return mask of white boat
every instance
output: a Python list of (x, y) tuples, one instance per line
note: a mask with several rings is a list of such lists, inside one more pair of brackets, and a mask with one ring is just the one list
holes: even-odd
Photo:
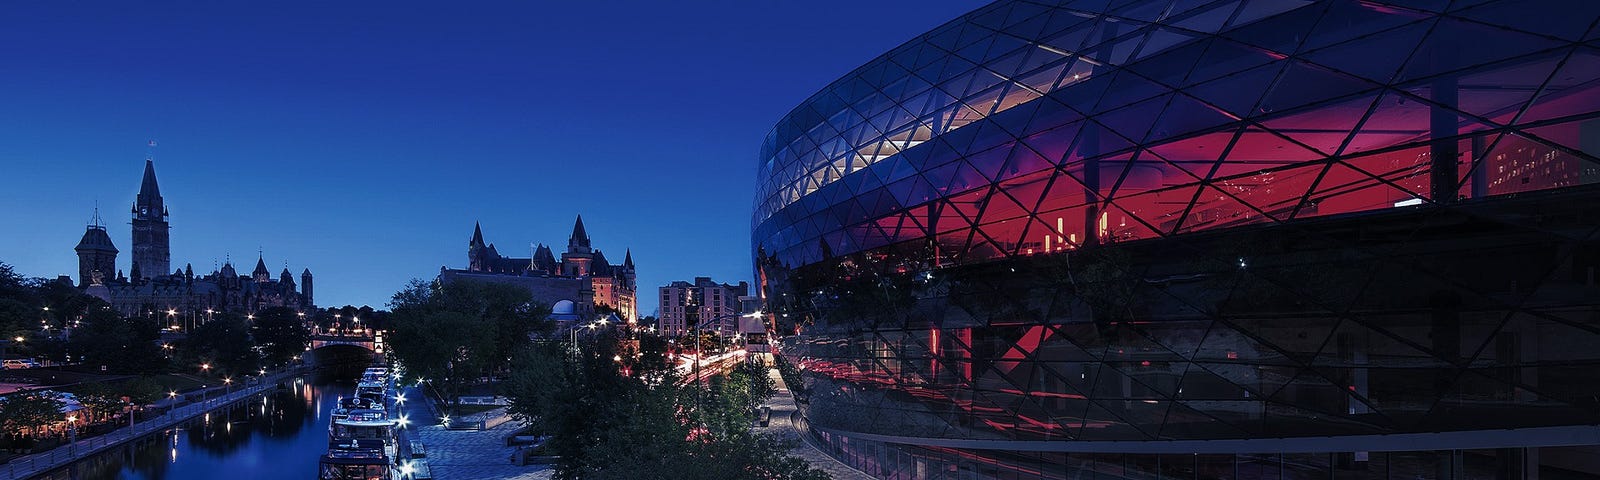
[(352, 409), (342, 418), (334, 420), (330, 423), (329, 439), (330, 451), (339, 445), (367, 442), (375, 440), (381, 442), (382, 453), (389, 459), (396, 458), (397, 449), (395, 431), (397, 421), (390, 419), (382, 409)]
[(328, 451), (319, 458), (318, 473), (318, 480), (389, 480), (397, 477), (396, 468), (390, 460), (392, 456), (386, 455), (381, 441), (352, 439), (341, 443), (331, 443)]

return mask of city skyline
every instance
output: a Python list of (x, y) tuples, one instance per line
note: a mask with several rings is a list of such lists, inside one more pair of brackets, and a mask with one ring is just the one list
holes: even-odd
[[(462, 250), (476, 221), (510, 254), (518, 242), (565, 238), (573, 217), (582, 213), (605, 250), (633, 248), (646, 289), (696, 275), (749, 280), (747, 223), (758, 140), (797, 101), (880, 52), (979, 4), (949, 1), (935, 6), (869, 5), (859, 17), (842, 18), (808, 6), (637, 6), (599, 18), (578, 7), (370, 12), (354, 6), (294, 7), (267, 12), (213, 5), (168, 10), (116, 5), (14, 5), (0, 37), (17, 48), (5, 53), (23, 74), (6, 79), (0, 98), (12, 106), (0, 119), (0, 159), (14, 183), (0, 198), (8, 206), (0, 221), (17, 227), (0, 239), (0, 259), (24, 275), (51, 278), (77, 272), (72, 248), (97, 207), (117, 247), (129, 252), (128, 207), (133, 204), (144, 159), (153, 157), (172, 216), (172, 264), (209, 272), (231, 257), (237, 267), (259, 252), (274, 271), (286, 263), (318, 272), (318, 304), (381, 306), (411, 278), (432, 279), (441, 266), (466, 267)], [(901, 19), (892, 26), (869, 20), (874, 12)], [(641, 314), (656, 312), (655, 298), (641, 299)], [(846, 39), (828, 35), (833, 29), (856, 32)], [(624, 55), (647, 44), (658, 52)]]

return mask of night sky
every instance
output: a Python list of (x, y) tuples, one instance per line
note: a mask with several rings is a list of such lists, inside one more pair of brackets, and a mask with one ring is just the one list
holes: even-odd
[(441, 267), (464, 268), (473, 221), (482, 221), (486, 239), (508, 256), (527, 256), (531, 241), (563, 251), (575, 215), (582, 214), (595, 245), (617, 264), (630, 247), (638, 264), (641, 314), (656, 311), (656, 286), (701, 275), (732, 283), (750, 279), (749, 227), (757, 149), (776, 120), (826, 84), (904, 41), (982, 5), (976, 1), (471, 2), (161, 2), (61, 2), (40, 0), (0, 4), (0, 259), (27, 276), (77, 275), (74, 248), (97, 201), (126, 271), (130, 262), (129, 214), (151, 138), (160, 187), (171, 212), (173, 264), (209, 273), (229, 256), (242, 273), (252, 268), (260, 248), (271, 271), (312, 269), (318, 305), (382, 305), (411, 278), (432, 279)]

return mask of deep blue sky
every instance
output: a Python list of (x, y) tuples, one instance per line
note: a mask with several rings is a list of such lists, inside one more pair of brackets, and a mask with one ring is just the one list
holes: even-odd
[(0, 259), (29, 277), (76, 273), (75, 245), (97, 199), (119, 250), (119, 268), (129, 269), (129, 215), (150, 138), (159, 140), (153, 156), (171, 216), (173, 261), (208, 273), (229, 254), (242, 271), (252, 267), (259, 246), (271, 270), (312, 268), (319, 305), (383, 305), (408, 279), (434, 277), (441, 266), (461, 267), (474, 220), (503, 253), (522, 256), (532, 241), (563, 248), (575, 215), (582, 213), (595, 245), (620, 264), (624, 248), (632, 248), (639, 271), (641, 312), (655, 312), (655, 287), (699, 275), (731, 282), (750, 279), (748, 230), (756, 151), (773, 122), (821, 87), (890, 48), (983, 4), (979, 1), (457, 2), (64, 2), (41, 0), (0, 3)]

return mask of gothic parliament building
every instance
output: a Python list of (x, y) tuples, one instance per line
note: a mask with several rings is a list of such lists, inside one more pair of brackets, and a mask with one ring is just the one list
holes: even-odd
[(79, 258), (78, 286), (86, 293), (106, 301), (125, 316), (165, 313), (193, 318), (208, 312), (228, 312), (253, 313), (265, 307), (281, 306), (304, 312), (314, 309), (312, 273), (307, 268), (302, 272), (298, 285), (287, 267), (274, 279), (261, 257), (249, 276), (239, 275), (229, 261), (208, 275), (196, 276), (190, 263), (179, 269), (173, 268), (170, 259), (168, 211), (159, 190), (152, 161), (147, 159), (139, 192), (132, 210), (132, 257), (129, 275), (125, 276), (116, 266), (118, 251), (97, 214), (75, 249)]
[(439, 282), (444, 283), (464, 280), (515, 285), (530, 290), (535, 300), (550, 305), (557, 316), (565, 315), (585, 319), (595, 318), (603, 313), (614, 313), (623, 321), (638, 320), (636, 301), (636, 274), (631, 251), (626, 251), (622, 264), (611, 264), (600, 249), (593, 248), (580, 214), (576, 221), (565, 252), (557, 259), (550, 248), (540, 243), (533, 249), (531, 257), (517, 258), (502, 256), (494, 245), (484, 241), (480, 226), (476, 224), (468, 246), (468, 269), (441, 268)]

